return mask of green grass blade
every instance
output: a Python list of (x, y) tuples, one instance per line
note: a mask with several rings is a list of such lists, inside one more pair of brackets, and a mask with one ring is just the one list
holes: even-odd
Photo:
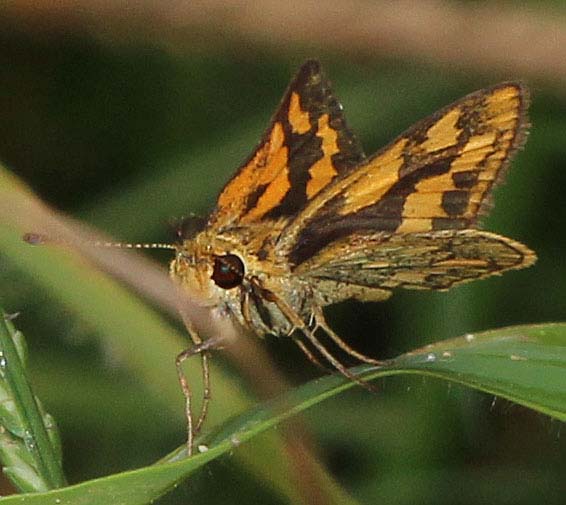
[(0, 409), (0, 422), (3, 429), (0, 435), (0, 456), (4, 470), (16, 487), (25, 492), (38, 492), (65, 486), (65, 478), (62, 471), (60, 441), (52, 418), (44, 412), (35, 396), (27, 379), (25, 367), (26, 353), (22, 335), (0, 309), (0, 392), (1, 396)]
[[(419, 374), (438, 377), (502, 396), (511, 400), (562, 420), (566, 419), (566, 391), (563, 386), (566, 382), (566, 323), (506, 328), (439, 342), (421, 349), (402, 355), (380, 368), (369, 366), (357, 367), (356, 372), (366, 380), (398, 374)], [(60, 499), (58, 503), (135, 505), (146, 503), (159, 497), (208, 462), (236, 449), (248, 440), (280, 423), (287, 418), (355, 385), (343, 377), (334, 375), (316, 380), (294, 390), (282, 398), (262, 404), (243, 415), (233, 418), (218, 431), (201, 442), (208, 450), (189, 459), (178, 459), (182, 454), (182, 448), (171, 455), (170, 462), (87, 482), (67, 488), (46, 493), (3, 498), (0, 503), (48, 504)]]
[(404, 354), (392, 362), (392, 373), (415, 373), (429, 375), (457, 382), (505, 398), (566, 422), (566, 328), (566, 323), (547, 324), (518, 326), (474, 334), (433, 344), (413, 353)]
[[(525, 325), (493, 330), (439, 342), (399, 356), (381, 367), (364, 365), (351, 370), (367, 381), (392, 375), (413, 374), (437, 377), (502, 397), (563, 421), (566, 419), (566, 323), (551, 323), (536, 325)], [(243, 442), (261, 430), (268, 429), (286, 418), (354, 386), (352, 382), (337, 374), (312, 381), (289, 394), (287, 398), (259, 407), (245, 416), (240, 416), (224, 426), (214, 437), (206, 441), (211, 448), (228, 440)]]

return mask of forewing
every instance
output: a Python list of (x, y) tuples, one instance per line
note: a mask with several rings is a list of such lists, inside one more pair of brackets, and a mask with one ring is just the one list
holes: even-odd
[(380, 233), (372, 235), (355, 234), (334, 243), (297, 268), (295, 274), (311, 278), (328, 279), (353, 285), (384, 289), (402, 288), (413, 289), (433, 289), (444, 290), (461, 283), (503, 273), (507, 270), (528, 267), (536, 260), (535, 254), (525, 246), (515, 241), (492, 233), (476, 230), (444, 230), (432, 232), (399, 234)]
[(287, 227), (283, 241), (292, 264), (299, 265), (333, 242), (357, 232), (372, 233), (380, 231), (392, 233), (407, 233), (462, 229), (474, 226), (493, 185), (500, 177), (511, 155), (521, 144), (526, 126), (527, 91), (518, 83), (504, 83), (471, 94), (418, 123), (376, 154), (357, 170), (335, 182), (313, 200), (296, 220)]
[(318, 61), (308, 61), (301, 68), (284, 95), (283, 99), (262, 139), (254, 152), (223, 189), (219, 197), (216, 208), (209, 221), (212, 226), (227, 226), (235, 223), (244, 224), (266, 219), (287, 218), (297, 213), (311, 199), (339, 175), (347, 173), (365, 159), (361, 146), (347, 127), (341, 105), (332, 93), (329, 82), (323, 74)]

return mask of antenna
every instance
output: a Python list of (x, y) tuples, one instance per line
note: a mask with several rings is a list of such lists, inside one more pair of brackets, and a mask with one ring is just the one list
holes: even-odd
[[(90, 242), (86, 240), (85, 244), (90, 245), (94, 247), (105, 248), (132, 249), (161, 249), (178, 250), (175, 245), (167, 243), (130, 243), (116, 242), (94, 241)], [(49, 243), (63, 245), (72, 245), (72, 243), (68, 241), (57, 239), (53, 239), (44, 234), (36, 233), (27, 233), (22, 236), (23, 240), (29, 244), (34, 245), (44, 245)]]

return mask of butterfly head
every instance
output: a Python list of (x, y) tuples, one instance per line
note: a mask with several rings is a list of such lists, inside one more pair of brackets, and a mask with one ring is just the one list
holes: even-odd
[(214, 305), (221, 301), (238, 295), (238, 288), (244, 283), (246, 274), (246, 267), (243, 255), (233, 249), (230, 243), (226, 243), (217, 239), (211, 242), (209, 237), (205, 238), (201, 235), (197, 235), (194, 239), (184, 241), (177, 251), (176, 258), (171, 262), (170, 271), (173, 279), (185, 286), (192, 291), (197, 293), (207, 304)]

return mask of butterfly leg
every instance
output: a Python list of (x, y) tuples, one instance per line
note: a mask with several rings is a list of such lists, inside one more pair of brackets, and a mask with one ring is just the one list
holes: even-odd
[(211, 393), (210, 370), (209, 364), (210, 356), (210, 352), (203, 351), (201, 355), (203, 385), (203, 399), (200, 415), (194, 427), (194, 434), (196, 435), (200, 430), (208, 413), (208, 409), (211, 399)]
[[(191, 337), (195, 345), (181, 352), (176, 358), (176, 367), (179, 381), (185, 400), (185, 414), (187, 422), (187, 453), (190, 457), (192, 453), (194, 438), (200, 429), (206, 417), (211, 396), (209, 361), (209, 350), (221, 347), (223, 341), (222, 337), (211, 338), (203, 341), (194, 331), (190, 331)], [(195, 423), (193, 417), (192, 392), (187, 379), (182, 369), (182, 365), (186, 360), (195, 355), (200, 355), (202, 362), (203, 384), (203, 397), (201, 411)]]
[[(315, 334), (295, 311), (282, 299), (270, 292), (270, 301), (276, 304), (281, 312), (296, 329), (301, 331), (313, 346), (328, 363), (344, 376), (368, 390), (374, 391), (378, 391), (366, 382), (358, 378), (333, 356), (331, 352), (319, 341)], [(311, 354), (309, 350), (307, 356)]]
[(377, 389), (350, 372), (343, 364), (338, 361), (326, 347), (318, 340), (313, 331), (307, 328), (300, 329), (310, 342), (317, 350), (336, 370), (347, 378), (368, 390), (372, 392), (377, 392)]
[(291, 337), (295, 343), (312, 363), (323, 371), (328, 372), (328, 369), (320, 361), (306, 346), (299, 338), (295, 337)]
[(251, 291), (247, 290), (241, 290), (240, 301), (241, 312), (244, 319), (247, 325), (247, 327), (255, 331), (258, 336), (260, 336), (271, 333), (272, 329), (265, 325), (261, 318), (253, 318), (251, 311)]
[[(259, 326), (263, 334), (269, 334), (272, 330), (265, 325), (261, 319), (255, 322), (252, 318), (250, 308), (250, 292), (242, 290), (241, 299), (240, 297), (242, 315), (248, 326), (248, 327), (253, 328), (257, 325)], [(294, 327), (289, 333), (293, 341), (301, 350), (313, 364), (325, 371), (329, 371), (327, 369), (309, 349), (305, 345), (299, 338), (292, 336), (295, 330)]]
[(369, 357), (359, 352), (352, 348), (337, 335), (330, 327), (326, 321), (323, 312), (321, 308), (317, 307), (314, 311), (314, 315), (316, 323), (315, 328), (321, 328), (336, 344), (342, 350), (354, 358), (365, 363), (377, 365), (383, 365), (384, 362)]

